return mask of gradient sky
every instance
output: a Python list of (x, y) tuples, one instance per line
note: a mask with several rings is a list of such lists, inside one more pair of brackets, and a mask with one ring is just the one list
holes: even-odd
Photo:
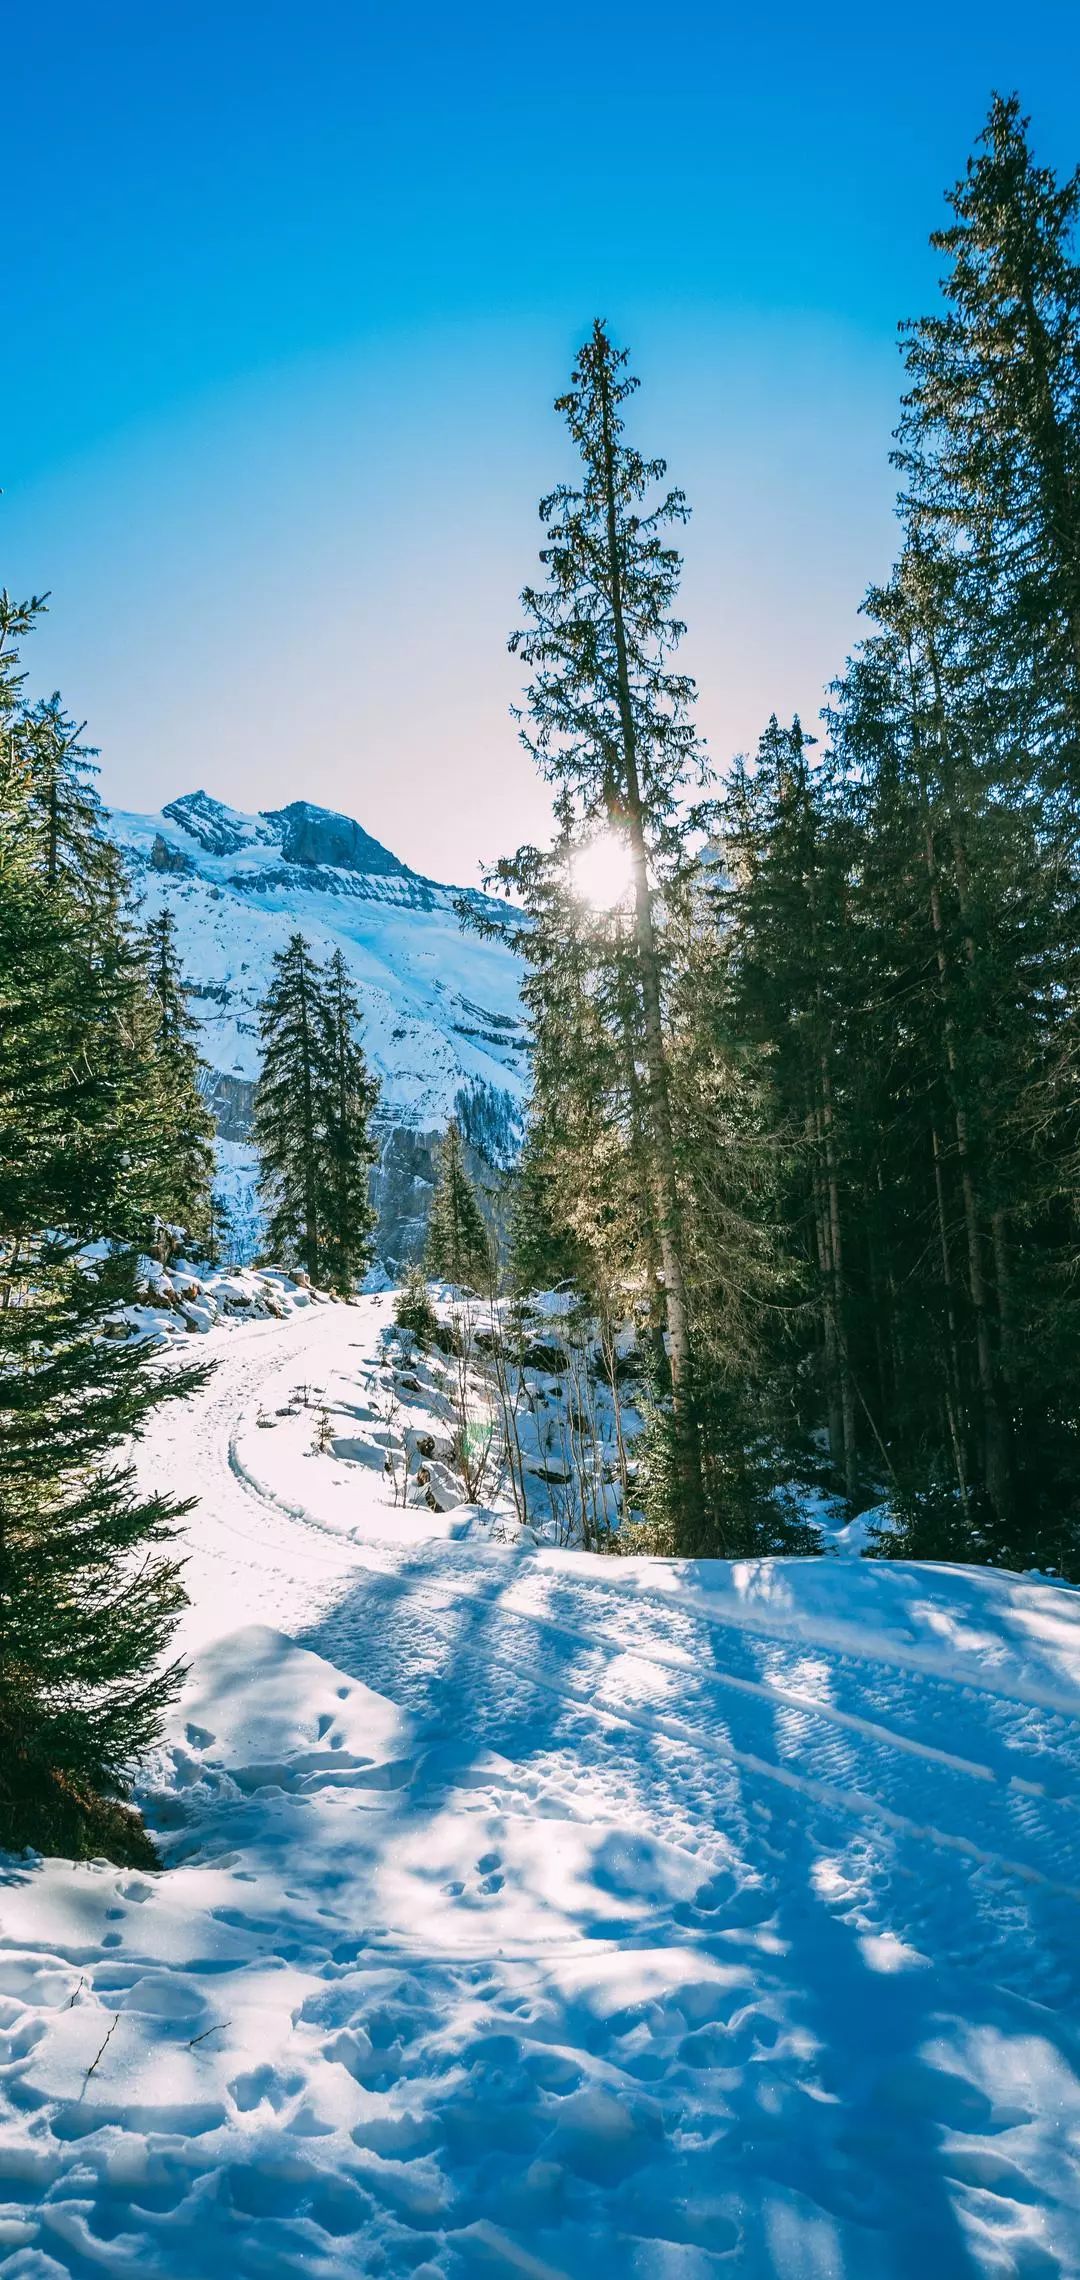
[(700, 682), (702, 722), (717, 764), (754, 739), (771, 709), (812, 718), (856, 634), (859, 596), (892, 558), (892, 479), (887, 456), (900, 385), (896, 320), (932, 304), (938, 264), (926, 241), (983, 120), (992, 88), (1020, 89), (1040, 156), (1063, 170), (1080, 160), (1080, 9), (1074, 0), (909, 0), (907, 5), (642, 6), (641, 0), (549, 0), (541, 7), (265, 0), (44, 0), (5, 27), (3, 108), (7, 200), (0, 391), (0, 584), (52, 592), (50, 614), (27, 654), (35, 690), (57, 685), (102, 750), (102, 791), (115, 803), (147, 809), (199, 784), (242, 808), (306, 797), (345, 809), (422, 871), (461, 879), (545, 824), (546, 803), (507, 715), (520, 677), (504, 646), (538, 544), (537, 498), (568, 466), (551, 401), (594, 314), (604, 314), (642, 375), (634, 432), (688, 491), (686, 662)]

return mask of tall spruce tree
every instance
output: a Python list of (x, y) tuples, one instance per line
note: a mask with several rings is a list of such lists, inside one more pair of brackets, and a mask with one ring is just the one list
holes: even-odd
[(150, 985), (156, 1067), (161, 1091), (162, 1135), (158, 1212), (161, 1222), (181, 1226), (196, 1242), (210, 1242), (215, 1125), (201, 1084), (207, 1069), (195, 1044), (197, 1026), (188, 1005), (176, 941), (175, 920), (165, 906), (146, 926), (144, 937), (147, 972)]
[(639, 385), (599, 320), (577, 358), (569, 391), (557, 401), (582, 464), (577, 484), (562, 484), (541, 502), (546, 582), (522, 593), (527, 624), (509, 644), (531, 670), (522, 740), (557, 793), (562, 827), (604, 825), (625, 835), (633, 878), (632, 927), (626, 944), (643, 1048), (639, 1140), (661, 1273), (686, 1542), (703, 1538), (701, 1465), (692, 1389), (692, 1354), (683, 1228), (664, 1025), (662, 958), (655, 901), (658, 875), (681, 851), (685, 828), (679, 802), (689, 780), (706, 774), (693, 718), (694, 684), (672, 664), (683, 628), (674, 611), (682, 563), (669, 534), (689, 512), (682, 492), (665, 488), (665, 462), (646, 458), (626, 439), (622, 408)]
[(322, 973), (304, 936), (297, 930), (273, 960), (271, 980), (259, 1011), (263, 1060), (255, 1098), (254, 1133), (260, 1160), (260, 1186), (266, 1209), (270, 1250), (286, 1260), (298, 1262), (316, 1282), (323, 1271), (332, 1206), (329, 1194), (326, 1137), (328, 1103), (332, 1079), (330, 1023)]
[(328, 1038), (328, 1083), (325, 1143), (327, 1151), (325, 1273), (332, 1287), (347, 1292), (370, 1261), (377, 1216), (371, 1197), (370, 1170), (378, 1155), (370, 1128), (379, 1093), (378, 1081), (371, 1074), (360, 1041), (361, 1008), (340, 949), (333, 954), (324, 975)]
[(494, 1271), (494, 1247), (466, 1166), (460, 1129), (456, 1119), (451, 1119), (439, 1148), (437, 1177), (428, 1221), (425, 1260), (430, 1275), (462, 1287), (483, 1292), (490, 1287)]
[(1080, 797), (1080, 271), (1073, 242), (1080, 203), (1080, 169), (1062, 183), (1034, 161), (1018, 97), (995, 97), (975, 154), (948, 197), (954, 220), (930, 241), (946, 257), (945, 310), (903, 327), (909, 385), (896, 455), (917, 529), (950, 548), (962, 590), (969, 652), (1024, 752), (1023, 768), (1062, 776)]
[[(186, 1505), (166, 1497), (138, 1495), (124, 1447), (158, 1401), (190, 1391), (202, 1371), (163, 1377), (136, 1341), (102, 1336), (103, 1317), (134, 1297), (136, 1255), (152, 1226), (154, 1169), (160, 1133), (158, 1079), (147, 1031), (148, 992), (120, 867), (104, 840), (93, 798), (70, 794), (73, 741), (53, 735), (60, 707), (27, 708), (16, 649), (36, 613), (0, 597), (0, 1490), (0, 1842), (146, 1859), (152, 1848), (122, 1801), (134, 1762), (152, 1736), (178, 1673), (162, 1663), (181, 1590), (166, 1543)], [(84, 1254), (91, 1240), (100, 1248), (94, 1264)]]

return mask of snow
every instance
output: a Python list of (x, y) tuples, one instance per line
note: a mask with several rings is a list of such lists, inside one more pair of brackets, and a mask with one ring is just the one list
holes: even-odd
[[(348, 1306), (314, 1302), (263, 1318), (220, 1312), (197, 1346), (217, 1367), (200, 1393), (156, 1418), (141, 1458), (147, 1476), (201, 1495), (189, 1525), (188, 1682), (142, 1796), (169, 1868), (164, 1876), (24, 1857), (0, 1868), (0, 2269), (6, 2280), (367, 2274), (584, 2280), (923, 2280), (1080, 2274), (1077, 1902), (1080, 1896), (1080, 1595), (1029, 1577), (843, 1558), (723, 1563), (622, 1560), (544, 1548), (490, 1508), (402, 1505), (396, 1442), (445, 1432), (437, 1370), (402, 1371), (387, 1337), (393, 1298), (373, 1293)], [(353, 1450), (317, 1449), (321, 1412)]]
[[(225, 1119), (219, 1184), (250, 1249), (257, 1224), (254, 1156), (247, 1134), (251, 1088), (259, 1073), (257, 1009), (269, 983), (272, 958), (297, 928), (304, 932), (320, 961), (341, 948), (364, 1005), (364, 1048), (381, 1083), (385, 1123), (426, 1134), (444, 1129), (460, 1094), (493, 1095), (497, 1116), (515, 1133), (527, 1089), (527, 1052), (519, 990), (521, 964), (505, 944), (462, 929), (456, 905), (461, 890), (419, 878), (348, 820), (313, 808), (304, 813), (323, 833), (328, 861), (290, 855), (289, 809), (250, 817), (197, 793), (154, 815), (110, 810), (109, 828), (128, 861), (148, 919), (166, 906), (172, 913), (192, 1011), (201, 1023), (200, 1051), (231, 1093), (217, 1104)], [(360, 837), (377, 867), (366, 871), (340, 859), (349, 833)]]

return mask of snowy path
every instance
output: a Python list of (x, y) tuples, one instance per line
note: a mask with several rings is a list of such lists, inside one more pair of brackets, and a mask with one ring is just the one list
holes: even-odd
[(387, 1301), (214, 1334), (217, 1375), (186, 1411), (157, 1421), (146, 1471), (201, 1497), (191, 1524), (191, 1685), (149, 1804), (174, 1866), (160, 1880), (92, 1865), (15, 1868), (1, 1889), (0, 2272), (27, 2280), (98, 2274), (532, 2275), (587, 2280), (910, 2280), (1080, 2274), (1080, 1596), (1001, 1575), (828, 1561), (668, 1567), (447, 1542), (436, 1519), (392, 1510), (377, 1472), (286, 1451), (286, 1430), (260, 1429), (299, 1383), (364, 1382)]

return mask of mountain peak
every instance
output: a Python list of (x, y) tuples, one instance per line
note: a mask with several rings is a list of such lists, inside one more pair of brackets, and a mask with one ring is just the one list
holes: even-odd
[(161, 815), (177, 825), (209, 854), (229, 855), (259, 839), (267, 839), (271, 835), (258, 829), (259, 819), (248, 816), (209, 795), (203, 788), (181, 796), (163, 807)]
[(349, 816), (297, 799), (278, 810), (264, 810), (255, 815), (244, 814), (200, 789), (178, 797), (163, 808), (162, 815), (213, 857), (226, 857), (261, 846), (279, 848), (283, 862), (303, 869), (328, 868), (365, 876), (415, 878), (411, 868)]
[(349, 816), (297, 799), (278, 811), (260, 811), (263, 822), (280, 831), (283, 859), (303, 867), (326, 866), (367, 875), (414, 876), (409, 867)]

